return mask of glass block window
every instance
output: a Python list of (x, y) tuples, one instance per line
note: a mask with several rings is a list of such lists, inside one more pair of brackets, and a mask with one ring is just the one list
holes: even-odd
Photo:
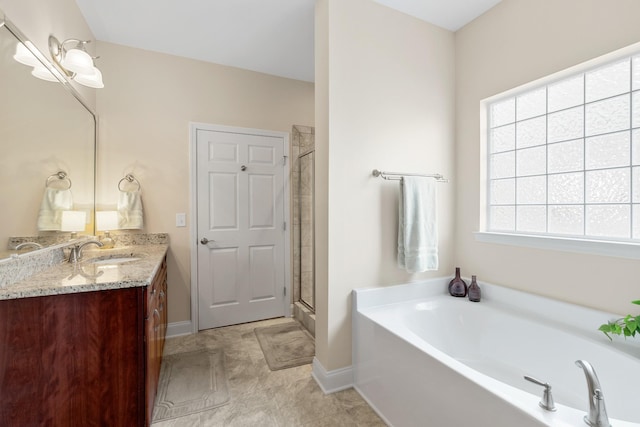
[(488, 217), (487, 231), (506, 233), (547, 235), (606, 240), (640, 240), (640, 55), (635, 55), (494, 102), (488, 105)]

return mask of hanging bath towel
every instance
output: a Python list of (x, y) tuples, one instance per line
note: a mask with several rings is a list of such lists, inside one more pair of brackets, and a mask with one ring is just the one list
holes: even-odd
[(118, 214), (119, 229), (143, 229), (143, 211), (140, 191), (135, 191), (131, 192), (125, 191), (120, 191), (117, 208)]
[(436, 210), (436, 182), (432, 178), (418, 177), (403, 177), (401, 183), (399, 210), (398, 251), (397, 261), (399, 266), (412, 273), (434, 270), (438, 270), (438, 244)]
[(61, 227), (62, 211), (73, 209), (73, 201), (70, 189), (64, 189), (48, 188), (45, 189), (39, 212), (37, 223), (38, 230), (43, 231), (59, 231)]

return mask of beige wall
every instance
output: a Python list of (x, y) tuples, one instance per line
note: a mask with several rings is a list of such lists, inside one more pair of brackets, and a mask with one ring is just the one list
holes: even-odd
[(372, 169), (428, 173), (439, 172), (450, 178), (454, 172), (454, 37), (452, 33), (368, 0), (323, 0), (318, 5), (317, 26), (316, 83), (317, 108), (316, 121), (316, 162), (317, 298), (316, 339), (317, 357), (326, 370), (334, 370), (351, 364), (351, 290), (357, 287), (384, 286), (451, 274), (453, 267), (453, 238), (454, 184), (439, 184), (438, 208), (440, 247), (440, 267), (438, 271), (411, 275), (396, 266), (398, 183), (371, 177)]
[[(48, 43), (49, 35), (54, 35), (60, 42), (70, 38), (74, 38), (94, 41), (94, 37), (74, 0), (0, 0), (0, 9), (43, 54), (50, 58)], [(87, 103), (93, 108), (95, 104), (96, 90), (73, 83), (74, 87), (78, 90)], [(93, 53), (95, 48), (94, 44), (90, 43), (87, 47), (88, 51)], [(101, 68), (98, 60), (95, 65)]]
[(315, 155), (315, 178), (314, 182), (315, 212), (314, 218), (315, 222), (315, 312), (316, 316), (315, 331), (315, 343), (316, 357), (326, 367), (325, 363), (329, 360), (329, 343), (328, 324), (329, 320), (328, 253), (329, 248), (328, 229), (328, 205), (329, 195), (328, 191), (329, 147), (329, 8), (330, 0), (317, 0), (315, 6), (315, 53), (315, 142), (316, 146)]
[(117, 184), (126, 173), (131, 173), (141, 182), (146, 232), (169, 232), (171, 245), (168, 262), (169, 323), (190, 320), (190, 253), (189, 240), (191, 223), (185, 228), (175, 228), (175, 213), (186, 213), (190, 219), (189, 121), (289, 132), (294, 124), (314, 125), (313, 84), (214, 64), (107, 43), (99, 41), (98, 48), (106, 87), (99, 92), (97, 106), (100, 118), (99, 135), (97, 201), (100, 207), (117, 203)]
[(472, 233), (479, 230), (480, 200), (480, 124), (479, 103), (482, 99), (633, 43), (640, 41), (640, 2), (633, 0), (606, 1), (596, 0), (503, 0), (500, 4), (456, 33), (456, 187), (457, 199), (456, 234), (456, 264), (461, 266), (465, 275), (476, 274), (479, 279), (613, 312), (625, 313), (634, 308), (628, 302), (638, 298), (637, 279), (640, 275), (640, 263), (632, 260), (525, 248), (476, 242)]

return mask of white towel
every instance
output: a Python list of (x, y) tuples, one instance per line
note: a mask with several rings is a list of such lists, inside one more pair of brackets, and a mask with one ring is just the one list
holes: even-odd
[(140, 191), (126, 192), (128, 191), (120, 191), (117, 208), (118, 214), (119, 229), (143, 229), (143, 211)]
[(412, 273), (434, 270), (438, 270), (438, 243), (436, 209), (436, 183), (434, 179), (425, 177), (403, 177), (401, 183), (399, 210), (398, 251), (397, 259), (399, 267), (403, 268)]
[(40, 231), (47, 231), (60, 230), (61, 228), (62, 211), (73, 209), (73, 201), (70, 189), (62, 189), (48, 188), (45, 189), (38, 216), (37, 226)]

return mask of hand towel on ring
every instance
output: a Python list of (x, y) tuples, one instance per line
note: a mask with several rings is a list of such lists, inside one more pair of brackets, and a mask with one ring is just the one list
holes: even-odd
[(143, 229), (143, 210), (141, 196), (141, 191), (120, 191), (117, 206), (119, 229)]

